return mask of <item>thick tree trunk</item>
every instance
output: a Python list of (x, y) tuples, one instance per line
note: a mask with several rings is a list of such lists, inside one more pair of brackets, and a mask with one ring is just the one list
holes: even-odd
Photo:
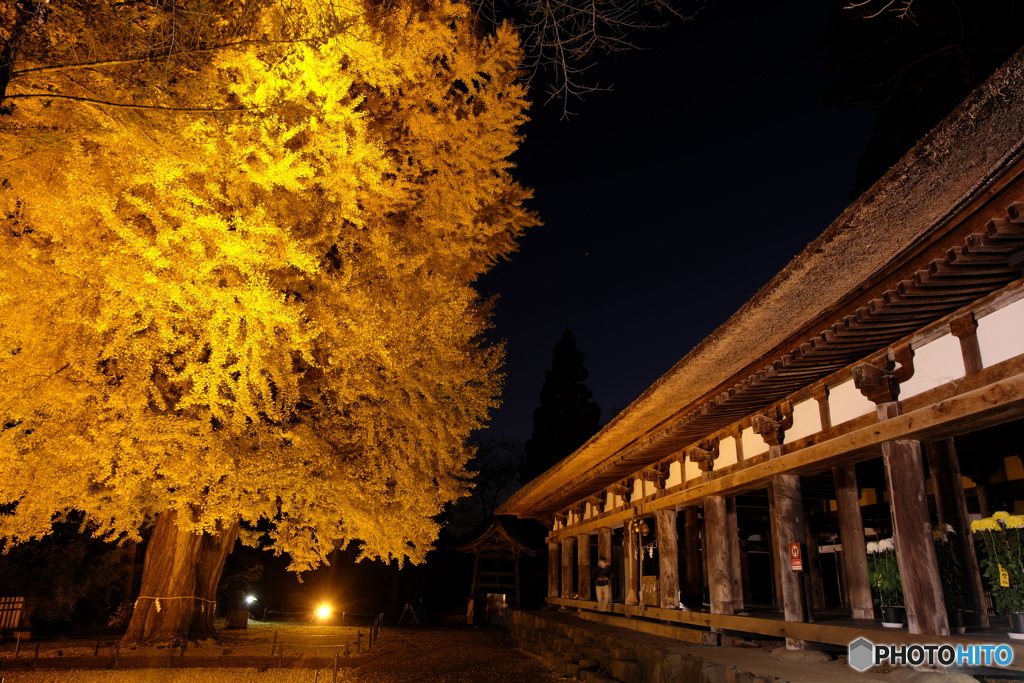
[(159, 514), (145, 554), (140, 592), (123, 643), (127, 647), (146, 645), (160, 645), (179, 641), (187, 637), (205, 637), (213, 635), (212, 620), (216, 590), (226, 558), (233, 546), (238, 524), (232, 524), (215, 535), (194, 534), (180, 529), (178, 513), (168, 510)]
[(140, 592), (123, 642), (125, 646), (165, 644), (187, 636), (195, 607), (196, 570), (202, 536), (180, 530), (177, 525), (178, 515), (173, 511), (165, 511), (159, 514), (145, 556)]
[(219, 522), (217, 535), (206, 534), (202, 536), (196, 573), (196, 602), (189, 636), (194, 639), (198, 639), (215, 637), (214, 619), (216, 608), (216, 596), (226, 559), (233, 549), (237, 535), (238, 523), (234, 522), (227, 525)]

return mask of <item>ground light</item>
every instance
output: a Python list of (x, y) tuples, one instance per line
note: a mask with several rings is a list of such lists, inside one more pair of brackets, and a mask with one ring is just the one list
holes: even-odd
[(316, 608), (316, 616), (320, 619), (326, 619), (331, 616), (332, 610), (330, 606), (326, 605), (322, 605)]

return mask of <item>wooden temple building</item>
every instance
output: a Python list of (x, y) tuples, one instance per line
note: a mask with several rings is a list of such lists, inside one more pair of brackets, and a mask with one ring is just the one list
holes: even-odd
[[(791, 650), (822, 642), (845, 646), (878, 621), (868, 580), (865, 542), (894, 537), (907, 616), (905, 629), (886, 633), (887, 642), (932, 642), (951, 633), (931, 531), (938, 523), (951, 524), (961, 564), (967, 626), (981, 630), (1006, 621), (992, 611), (969, 530), (970, 521), (998, 510), (1024, 511), (1024, 61), (1017, 54), (738, 311), (578, 450), (529, 483), (504, 504), (497, 513), (537, 519), (548, 525), (548, 603), (593, 620), (694, 642), (724, 631), (784, 637)], [(610, 614), (598, 613), (590, 578), (597, 556), (611, 557), (616, 577)], [(764, 227), (764, 239), (785, 228), (786, 216), (750, 216)], [(687, 297), (702, 294), (680, 291), (678, 314), (685, 315)]]

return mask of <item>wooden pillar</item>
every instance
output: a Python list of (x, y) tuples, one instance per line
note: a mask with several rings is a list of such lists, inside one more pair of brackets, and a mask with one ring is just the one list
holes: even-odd
[(863, 530), (863, 523), (859, 499), (859, 493), (854, 465), (833, 468), (833, 476), (842, 549), (842, 558), (846, 591), (845, 598), (850, 607), (852, 617), (856, 619), (873, 619), (874, 611), (867, 566), (866, 541)]
[(811, 516), (805, 509), (805, 547), (806, 555), (804, 559), (804, 570), (809, 573), (811, 592), (809, 599), (813, 609), (825, 609), (824, 591), (819, 556), (817, 535), (813, 533), (811, 525)]
[(581, 534), (576, 537), (577, 541), (578, 591), (578, 596), (580, 600), (591, 600), (591, 575), (590, 552), (590, 534)]
[[(910, 634), (949, 635), (949, 630), (934, 546), (919, 441), (895, 440), (882, 444), (883, 456), (888, 484), (895, 543)], [(879, 414), (887, 419), (898, 414), (898, 403), (887, 403), (878, 406)]]
[(680, 595), (678, 559), (678, 551), (677, 516), (675, 508), (656, 511), (656, 517), (659, 563), (660, 607), (668, 609), (677, 607)]
[(716, 614), (734, 614), (733, 575), (731, 557), (731, 544), (728, 535), (727, 504), (723, 496), (706, 496), (704, 500), (704, 539), (707, 558), (707, 566), (711, 613)]
[(574, 590), (572, 558), (574, 539), (571, 537), (565, 537), (561, 543), (561, 598), (572, 598)]
[[(598, 558), (602, 557), (606, 558), (610, 566), (614, 566), (612, 544), (612, 529), (609, 527), (602, 527), (598, 529)], [(610, 584), (612, 588), (613, 593), (612, 597), (614, 597), (615, 585), (614, 579)]]
[[(920, 442), (912, 440), (892, 440), (881, 445), (886, 475), (896, 551), (903, 590), (909, 630), (913, 634), (948, 635), (949, 629), (934, 545), (926, 491)], [(877, 420), (881, 422), (901, 415), (898, 384), (913, 375), (912, 352), (907, 346), (894, 351), (901, 367), (895, 372), (886, 368), (895, 364), (888, 363), (885, 368), (867, 363), (858, 364), (853, 370), (855, 385), (870, 400), (876, 404)]]
[(685, 533), (686, 589), (687, 603), (698, 605), (702, 604), (703, 596), (702, 562), (699, 535), (699, 522), (698, 507), (691, 506), (685, 509)]
[(548, 592), (547, 594), (549, 598), (555, 598), (559, 597), (559, 575), (560, 571), (559, 546), (558, 542), (548, 542)]
[(977, 331), (978, 324), (974, 317), (973, 313), (967, 313), (951, 320), (950, 325), (950, 333), (959, 339), (965, 368), (965, 374), (970, 374), (980, 371), (983, 367)]
[(638, 545), (637, 533), (630, 529), (630, 523), (628, 522), (624, 525), (623, 532), (624, 564), (625, 588), (626, 592), (624, 603), (628, 605), (635, 605), (639, 604), (640, 591), (638, 569), (639, 554), (641, 550)]
[(742, 612), (745, 606), (743, 584), (743, 570), (742, 566), (736, 502), (736, 497), (726, 497), (726, 538), (729, 545), (729, 555), (732, 574), (732, 584), (733, 612)]
[(988, 629), (989, 623), (981, 575), (975, 548), (970, 531), (970, 521), (954, 439), (949, 439), (927, 444), (926, 449), (929, 466), (931, 471), (939, 524), (950, 524), (956, 532), (950, 538), (956, 554), (962, 562), (964, 571), (961, 582), (965, 608), (974, 613), (975, 622), (970, 625)]
[[(790, 570), (790, 543), (805, 544), (803, 503), (799, 475), (787, 474), (779, 474), (772, 478), (773, 505), (771, 513), (773, 552), (782, 591), (782, 604), (786, 621), (803, 622), (805, 617), (805, 605), (802, 582), (802, 573)], [(787, 649), (805, 649), (807, 642), (787, 637)]]

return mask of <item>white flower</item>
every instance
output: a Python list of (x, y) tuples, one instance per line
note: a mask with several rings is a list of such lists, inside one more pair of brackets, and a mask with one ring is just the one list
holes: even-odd
[(866, 550), (867, 554), (871, 554), (872, 555), (878, 552), (878, 542), (868, 542), (866, 546)]
[(892, 538), (884, 539), (878, 542), (878, 552), (891, 551), (895, 549), (894, 543)]

